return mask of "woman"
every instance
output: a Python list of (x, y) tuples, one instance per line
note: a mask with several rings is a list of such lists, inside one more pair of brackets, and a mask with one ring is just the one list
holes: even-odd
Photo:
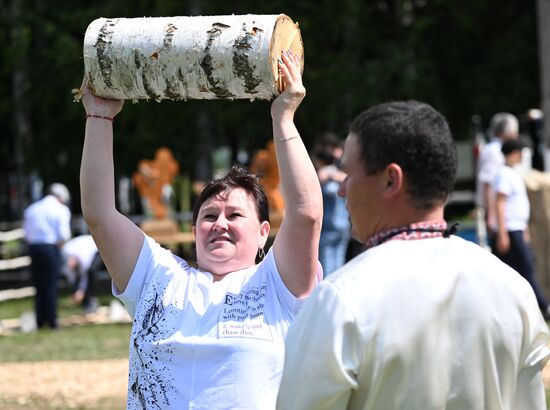
[(284, 341), (288, 328), (305, 297), (309, 295), (321, 275), (317, 251), (322, 215), (322, 203), (319, 183), (315, 171), (293, 121), (294, 114), (306, 93), (301, 78), (299, 58), (290, 52), (283, 52), (279, 66), (286, 88), (272, 103), (273, 132), (283, 193), (287, 205), (285, 216), (273, 245), (261, 263), (255, 265), (256, 256), (262, 252), (269, 233), (265, 199), (254, 178), (234, 169), (226, 178), (208, 185), (199, 198), (193, 219), (198, 269), (191, 268), (187, 263), (161, 247), (115, 209), (112, 139), (112, 119), (122, 109), (123, 101), (105, 100), (95, 97), (84, 86), (83, 101), (87, 116), (86, 132), (81, 168), (81, 200), (83, 214), (113, 281), (113, 292), (123, 301), (134, 320), (130, 345), (130, 364), (128, 408), (192, 408), (196, 409), (243, 408), (274, 408), (284, 357)]

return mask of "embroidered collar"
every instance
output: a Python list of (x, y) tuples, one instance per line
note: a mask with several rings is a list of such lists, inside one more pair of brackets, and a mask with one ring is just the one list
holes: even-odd
[(397, 227), (382, 231), (368, 238), (365, 244), (367, 249), (381, 244), (390, 240), (413, 240), (440, 237), (447, 237), (452, 234), (456, 233), (458, 224), (454, 223), (449, 228), (446, 220), (438, 220), (434, 221), (426, 221), (414, 223), (406, 226)]

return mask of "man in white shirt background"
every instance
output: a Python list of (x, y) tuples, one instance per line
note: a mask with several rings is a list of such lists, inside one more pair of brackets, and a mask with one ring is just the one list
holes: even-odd
[(70, 199), (70, 193), (64, 185), (59, 183), (55, 183), (50, 186), (48, 195), (26, 208), (24, 212), (24, 223), (25, 239), (28, 245), (31, 258), (31, 270), (33, 284), (36, 290), (35, 303), (36, 324), (38, 328), (42, 328), (46, 325), (53, 329), (58, 328), (57, 315), (57, 292), (58, 280), (62, 266), (61, 247), (71, 236), (70, 222), (71, 212), (67, 205)]
[(494, 241), (497, 228), (494, 191), (492, 187), (497, 172), (504, 164), (504, 159), (501, 149), (503, 141), (519, 139), (519, 124), (517, 118), (512, 114), (505, 112), (499, 112), (492, 117), (489, 129), (490, 139), (489, 143), (484, 146), (480, 154), (478, 166), (479, 170), (478, 175), (478, 206), (483, 210), (484, 214), (481, 223), (485, 223), (485, 226), (488, 238), (488, 245), (492, 248), (494, 245)]
[(65, 243), (62, 249), (64, 264), (63, 272), (73, 286), (72, 300), (76, 304), (81, 305), (85, 313), (94, 313), (100, 305), (94, 294), (95, 290), (96, 271), (104, 267), (95, 242), (90, 234), (86, 234), (72, 238)]

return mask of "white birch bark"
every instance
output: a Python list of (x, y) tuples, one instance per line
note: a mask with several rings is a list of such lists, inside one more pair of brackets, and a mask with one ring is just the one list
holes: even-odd
[(281, 92), (277, 61), (283, 49), (289, 49), (303, 57), (303, 44), (298, 26), (286, 15), (233, 15), (226, 16), (164, 17), (142, 18), (98, 18), (87, 27), (83, 48), (85, 73), (94, 94), (104, 98), (123, 99), (183, 100), (192, 99), (272, 99)]

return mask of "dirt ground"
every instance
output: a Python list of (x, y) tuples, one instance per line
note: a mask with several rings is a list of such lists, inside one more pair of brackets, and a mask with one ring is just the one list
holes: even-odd
[[(127, 382), (128, 363), (127, 359), (63, 362), (13, 363), (0, 363), (0, 409), (18, 410), (23, 409), (122, 409), (125, 405)], [(543, 371), (543, 377), (546, 387), (550, 389), (550, 362)]]
[(116, 359), (114, 360), (59, 362), (61, 361), (25, 363), (0, 363), (0, 409), (124, 409), (127, 387), (128, 359)]

